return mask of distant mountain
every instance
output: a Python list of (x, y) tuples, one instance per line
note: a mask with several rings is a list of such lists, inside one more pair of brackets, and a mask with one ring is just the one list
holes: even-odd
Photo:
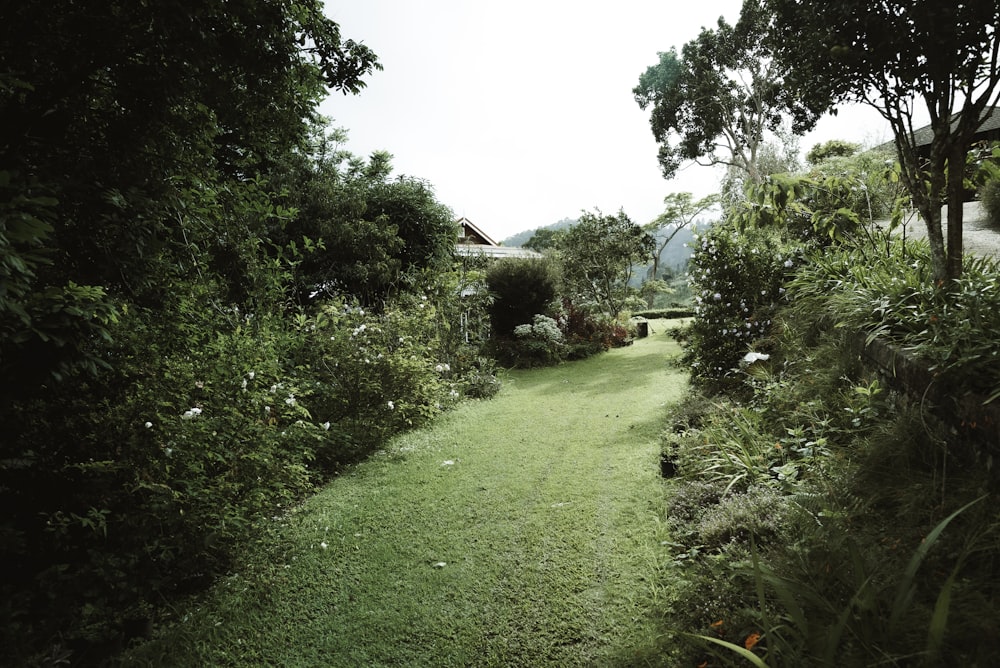
[(538, 230), (558, 230), (567, 228), (578, 223), (578, 219), (564, 218), (558, 222), (547, 226), (524, 231), (511, 236), (501, 241), (502, 246), (517, 247), (523, 246)]

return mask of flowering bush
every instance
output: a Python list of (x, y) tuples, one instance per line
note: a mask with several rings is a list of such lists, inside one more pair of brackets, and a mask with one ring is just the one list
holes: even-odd
[(632, 334), (624, 323), (601, 312), (579, 307), (568, 299), (564, 299), (562, 306), (556, 317), (560, 327), (565, 336), (567, 350), (566, 355), (568, 359), (579, 359), (625, 345)]
[(495, 362), (489, 358), (479, 358), (475, 366), (463, 377), (462, 389), (465, 396), (478, 399), (486, 399), (495, 396), (502, 389), (502, 381), (498, 378)]
[(498, 350), (503, 359), (517, 366), (526, 367), (544, 366), (557, 364), (565, 359), (566, 348), (563, 334), (555, 320), (545, 315), (535, 314), (531, 324), (522, 324), (514, 327), (514, 338), (499, 341)]
[(301, 357), (296, 362), (312, 371), (312, 384), (307, 406), (318, 422), (330, 423), (330, 430), (338, 436), (317, 453), (320, 463), (333, 468), (369, 453), (391, 436), (401, 431), (424, 423), (458, 399), (459, 394), (451, 363), (436, 357), (442, 352), (434, 336), (434, 324), (437, 318), (436, 305), (424, 295), (404, 297), (399, 304), (382, 313), (372, 313), (357, 305), (342, 301), (331, 302), (303, 326), (316, 333), (310, 346), (300, 351)]
[(98, 643), (118, 635), (126, 617), (145, 616), (169, 596), (198, 589), (230, 566), (236, 551), (264, 525), (304, 496), (331, 471), (366, 454), (399, 431), (420, 424), (459, 399), (461, 378), (438, 327), (443, 317), (435, 299), (422, 295), (403, 297), (382, 313), (372, 314), (345, 300), (332, 302), (314, 314), (258, 313), (251, 315), (198, 303), (197, 290), (179, 294), (167, 314), (133, 306), (112, 332), (114, 368), (99, 378), (75, 376), (6, 407), (5, 437), (26, 455), (0, 460), (0, 493), (6, 512), (0, 520), (0, 553), (10, 576), (0, 590), (0, 620), (4, 621), (3, 645), (22, 641), (28, 619), (38, 635), (60, 633)]
[(784, 299), (784, 283), (803, 260), (803, 248), (780, 241), (776, 231), (752, 229), (740, 232), (729, 224), (723, 223), (712, 227), (704, 234), (696, 237), (696, 245), (689, 267), (689, 275), (696, 301), (696, 315), (687, 334), (689, 346), (685, 358), (692, 365), (693, 379), (722, 388), (733, 377), (744, 355), (770, 333), (776, 308)]

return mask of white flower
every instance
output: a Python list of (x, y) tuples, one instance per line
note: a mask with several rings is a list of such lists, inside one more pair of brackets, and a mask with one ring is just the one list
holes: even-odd
[(390, 410), (394, 410), (395, 407), (394, 402), (390, 400), (390, 401), (387, 402), (387, 405)]
[(743, 357), (743, 361), (748, 364), (751, 364), (758, 361), (765, 361), (769, 359), (769, 355), (767, 354), (755, 352), (749, 352)]
[(246, 391), (248, 383), (247, 379), (245, 378), (244, 378), (241, 383), (241, 387), (243, 391)]
[(325, 541), (324, 541), (320, 543), (321, 550), (322, 549), (327, 549), (328, 545)]
[(270, 413), (272, 407), (265, 405), (264, 408), (265, 413)]
[(432, 567), (437, 568), (443, 568), (447, 565), (446, 562), (435, 562), (432, 566)]
[(148, 429), (148, 428), (152, 428), (153, 424), (152, 422), (148, 421), (146, 421), (144, 426)]
[(716, 301), (721, 301), (722, 297), (720, 293), (716, 292), (715, 294), (714, 292), (713, 299)]
[(326, 431), (328, 431), (331, 425), (332, 424), (328, 421), (323, 423), (320, 426)]
[(193, 419), (202, 413), (202, 409), (198, 407), (194, 407), (182, 413), (181, 418), (184, 420), (189, 420)]
[(791, 268), (793, 265), (793, 263), (791, 259), (787, 259), (784, 263), (784, 266), (787, 268)]
[(456, 463), (452, 460), (445, 460), (442, 464), (442, 466), (451, 466), (455, 464)]
[(294, 396), (295, 395), (290, 395), (283, 401), (289, 406), (293, 406), (296, 404), (296, 400)]
[(254, 371), (250, 371), (248, 374), (248, 378), (251, 380), (253, 380), (255, 376), (255, 372)]
[(172, 453), (172, 448), (167, 447), (164, 450), (165, 455), (169, 457)]

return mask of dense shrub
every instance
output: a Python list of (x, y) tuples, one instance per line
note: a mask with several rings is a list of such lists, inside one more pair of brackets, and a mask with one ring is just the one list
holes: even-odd
[(965, 256), (963, 276), (941, 289), (933, 283), (927, 244), (896, 241), (890, 245), (888, 253), (868, 254), (866, 263), (858, 263), (855, 257), (845, 253), (820, 255), (803, 268), (790, 288), (794, 291), (796, 304), (802, 315), (829, 326), (833, 323), (898, 345), (912, 354), (927, 361), (941, 381), (958, 381), (964, 389), (992, 396), (1000, 392), (1000, 363), (997, 359), (994, 332), (1000, 331), (1000, 281), (996, 278), (1000, 269), (996, 260)]
[(988, 180), (979, 187), (978, 196), (988, 221), (993, 227), (1000, 227), (1000, 178)]
[[(18, 444), (19, 457), (4, 449), (0, 475), (5, 516), (0, 524), (0, 558), (7, 574), (0, 599), (4, 646), (22, 656), (21, 644), (57, 634), (96, 646), (122, 636), (126, 619), (150, 617), (165, 599), (203, 586), (230, 565), (233, 555), (257, 533), (261, 524), (302, 498), (319, 480), (383, 444), (393, 434), (425, 422), (458, 399), (461, 379), (450, 363), (434, 356), (445, 348), (437, 336), (438, 309), (426, 295), (415, 295), (376, 315), (344, 300), (329, 303), (314, 316), (241, 315), (237, 312), (195, 307), (188, 296), (178, 296), (177, 312), (188, 314), (164, 324), (157, 313), (132, 307), (114, 330), (114, 368), (97, 378), (78, 374), (5, 408), (5, 444)], [(484, 371), (476, 386), (487, 388)]]
[(547, 259), (531, 259), (509, 258), (494, 263), (487, 269), (486, 282), (493, 302), (489, 310), (493, 336), (503, 340), (511, 337), (516, 326), (531, 323), (534, 314), (548, 314), (557, 295), (557, 277), (554, 265)]
[(592, 308), (581, 308), (568, 299), (564, 299), (562, 305), (556, 316), (560, 328), (565, 336), (567, 359), (580, 359), (625, 345), (634, 334), (625, 323)]
[(495, 361), (489, 358), (480, 358), (477, 363), (464, 377), (461, 387), (465, 396), (475, 399), (488, 399), (499, 393), (502, 388), (502, 382), (498, 376)]
[(975, 182), (978, 183), (977, 194), (989, 223), (995, 227), (1000, 227), (1000, 143), (996, 143), (984, 148), (979, 152), (976, 169), (974, 175)]
[(677, 306), (675, 307), (661, 308), (646, 310), (642, 310), (633, 312), (633, 317), (640, 317), (648, 319), (674, 319), (694, 317), (695, 313), (694, 307)]
[(715, 226), (699, 237), (689, 268), (690, 277), (696, 296), (696, 317), (689, 327), (686, 360), (690, 362), (694, 379), (707, 385), (722, 388), (732, 380), (745, 354), (760, 343), (771, 331), (778, 305), (784, 301), (786, 280), (803, 261), (803, 250), (801, 246), (783, 243), (775, 231), (751, 229), (741, 233), (731, 225), (723, 223)]
[(526, 367), (539, 366), (547, 366), (556, 364), (565, 358), (565, 344), (563, 334), (555, 320), (545, 315), (535, 314), (530, 324), (522, 324), (514, 328), (514, 336), (510, 350), (516, 357), (518, 366)]

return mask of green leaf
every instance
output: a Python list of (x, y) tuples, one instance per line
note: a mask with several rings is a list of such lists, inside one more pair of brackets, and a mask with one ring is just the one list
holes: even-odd
[(759, 668), (769, 668), (767, 663), (763, 661), (760, 657), (743, 647), (721, 639), (703, 635), (684, 633), (684, 635), (713, 643), (728, 649), (751, 662), (755, 666)]
[(972, 506), (988, 497), (988, 495), (984, 495), (958, 509), (935, 526), (933, 530), (925, 537), (911, 558), (898, 588), (891, 612), (888, 628), (888, 633), (892, 635), (914, 594), (916, 587), (914, 583), (917, 571), (928, 553), (949, 523), (960, 514)]

